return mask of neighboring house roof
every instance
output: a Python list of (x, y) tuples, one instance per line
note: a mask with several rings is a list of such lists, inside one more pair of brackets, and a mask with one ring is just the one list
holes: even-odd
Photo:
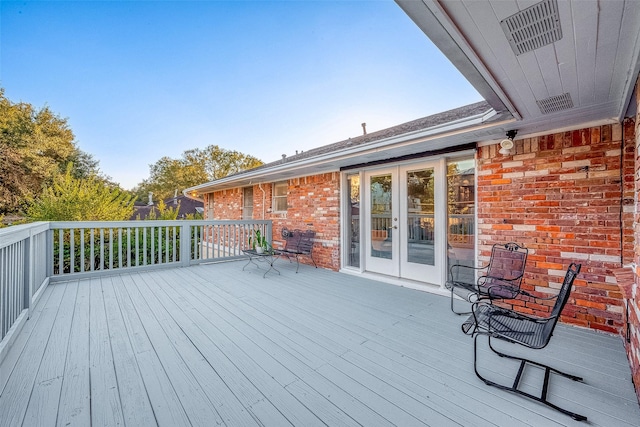
[[(628, 110), (640, 67), (640, 1), (613, 1), (543, 0), (539, 2), (515, 0), (458, 1), (424, 0), (395, 0), (403, 10), (470, 82), (486, 101), (437, 114), (383, 130), (321, 147), (264, 165), (258, 168), (187, 189), (184, 193), (192, 196), (217, 190), (339, 170), (350, 166), (406, 156), (412, 153), (433, 152), (474, 142), (481, 145), (498, 142), (510, 130), (519, 130), (516, 138), (618, 122), (633, 112)], [(513, 28), (521, 30), (526, 43), (520, 44)], [(548, 25), (537, 25), (537, 18), (541, 19)], [(540, 29), (548, 29), (548, 33), (536, 33)]]
[[(179, 194), (178, 196), (165, 199), (164, 202), (167, 208), (176, 208), (179, 204), (178, 219), (184, 219), (189, 214), (203, 213), (204, 209), (203, 202)], [(157, 208), (157, 204), (138, 204), (134, 205), (134, 212), (130, 220), (136, 220), (138, 219), (143, 220), (147, 219), (151, 212), (155, 211), (156, 215), (160, 215)]]

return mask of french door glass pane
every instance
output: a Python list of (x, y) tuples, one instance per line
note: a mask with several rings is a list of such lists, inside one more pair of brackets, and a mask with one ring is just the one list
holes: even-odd
[(371, 216), (371, 256), (374, 257), (390, 259), (392, 258), (392, 189), (392, 178), (390, 174), (370, 177), (370, 196), (371, 204), (370, 208)]
[(418, 170), (407, 172), (407, 228), (407, 253), (409, 262), (430, 265), (435, 265), (434, 248), (434, 221), (435, 203), (434, 168)]
[(360, 202), (360, 179), (359, 175), (349, 175), (347, 179), (349, 199), (347, 217), (348, 217), (347, 224), (348, 229), (347, 234), (349, 241), (349, 255), (348, 264), (349, 266), (358, 267), (360, 266), (360, 231), (359, 224)]

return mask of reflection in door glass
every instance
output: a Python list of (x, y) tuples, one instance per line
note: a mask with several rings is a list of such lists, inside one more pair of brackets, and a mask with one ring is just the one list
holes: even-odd
[[(447, 195), (448, 217), (448, 268), (454, 264), (462, 264), (474, 267), (475, 250), (474, 246), (475, 242), (475, 160), (471, 159), (449, 161), (447, 165)], [(470, 276), (466, 280), (470, 283), (474, 281), (474, 277)]]
[(434, 213), (435, 209), (434, 202), (435, 191), (434, 180), (434, 168), (412, 171), (407, 172), (406, 180), (407, 190), (407, 253), (409, 262), (430, 265), (435, 265), (434, 250)]
[(392, 258), (392, 184), (391, 174), (376, 176), (370, 178), (370, 196), (371, 204), (370, 208), (371, 216), (370, 221), (371, 227), (371, 256), (376, 257), (390, 259)]
[(347, 176), (347, 180), (349, 199), (347, 217), (348, 215), (347, 228), (348, 226), (347, 234), (349, 241), (349, 255), (348, 264), (349, 266), (358, 267), (360, 266), (360, 229), (359, 224), (360, 202), (360, 176), (357, 174)]

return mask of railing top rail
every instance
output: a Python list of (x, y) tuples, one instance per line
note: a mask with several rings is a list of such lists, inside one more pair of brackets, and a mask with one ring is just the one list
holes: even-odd
[(192, 225), (218, 225), (235, 224), (246, 225), (267, 224), (271, 222), (270, 220), (134, 220), (132, 221), (68, 221), (50, 222), (50, 229), (87, 228), (127, 228), (146, 227), (169, 226)]
[(19, 241), (29, 238), (30, 236), (44, 232), (50, 229), (49, 222), (34, 222), (36, 223), (23, 224), (0, 229), (0, 249), (11, 245)]

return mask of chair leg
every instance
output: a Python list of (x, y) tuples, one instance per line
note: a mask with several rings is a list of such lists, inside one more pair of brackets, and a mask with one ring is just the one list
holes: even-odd
[(564, 372), (544, 364), (527, 359), (521, 358), (503, 353), (497, 350), (492, 346), (491, 342), (491, 338), (489, 336), (488, 340), (489, 346), (493, 352), (501, 357), (504, 357), (516, 360), (540, 367), (557, 374), (578, 382), (584, 382), (583, 378)]
[[(491, 337), (487, 335), (488, 340), (490, 349), (499, 356), (521, 361), (520, 365), (512, 386), (506, 386), (492, 381), (485, 378), (479, 373), (477, 365), (477, 342), (479, 335), (485, 335), (487, 334), (476, 334), (474, 341), (474, 369), (476, 376), (480, 379), (487, 385), (518, 394), (544, 404), (556, 410), (569, 416), (578, 421), (587, 421), (587, 417), (564, 409), (548, 401), (547, 398), (548, 385), (550, 377), (550, 372), (554, 372), (571, 379), (575, 381), (582, 381), (582, 378), (562, 372), (543, 364), (496, 351), (491, 344)], [(545, 375), (540, 397), (536, 396), (518, 389), (525, 367), (527, 363), (544, 368), (545, 370)]]
[[(305, 254), (295, 254), (297, 265), (296, 269), (296, 273), (298, 273), (299, 265), (299, 256)], [(316, 269), (317, 267), (317, 265), (311, 253), (309, 256), (311, 259), (315, 267)]]

